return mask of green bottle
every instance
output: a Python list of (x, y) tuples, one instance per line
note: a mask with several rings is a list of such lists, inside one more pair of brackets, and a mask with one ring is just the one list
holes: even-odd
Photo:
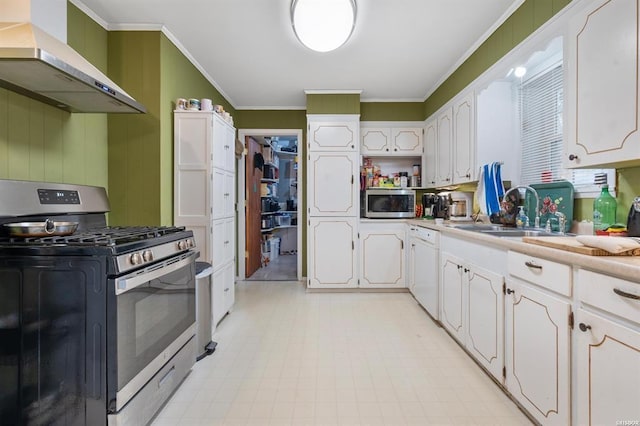
[(605, 183), (602, 187), (600, 195), (595, 199), (594, 204), (593, 214), (594, 230), (596, 231), (605, 230), (616, 222), (616, 215), (617, 203), (614, 197), (609, 192), (608, 187)]

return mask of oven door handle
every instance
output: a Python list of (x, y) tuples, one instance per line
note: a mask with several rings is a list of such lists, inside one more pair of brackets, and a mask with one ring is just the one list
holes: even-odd
[(119, 278), (115, 280), (115, 294), (118, 295), (122, 294), (139, 286), (147, 282), (177, 270), (193, 262), (195, 256), (195, 252), (191, 252), (187, 257), (179, 261), (171, 263), (168, 261), (163, 262), (162, 266), (154, 265), (150, 268)]

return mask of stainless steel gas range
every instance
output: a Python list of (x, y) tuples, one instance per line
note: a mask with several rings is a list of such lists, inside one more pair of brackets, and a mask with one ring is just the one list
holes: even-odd
[(39, 182), (0, 180), (0, 374), (0, 424), (143, 425), (148, 422), (189, 372), (195, 361), (195, 245), (192, 233), (181, 227), (107, 227), (105, 214), (110, 208), (104, 188)]

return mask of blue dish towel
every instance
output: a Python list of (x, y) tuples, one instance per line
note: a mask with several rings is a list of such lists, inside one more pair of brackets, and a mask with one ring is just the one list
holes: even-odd
[[(501, 177), (501, 164), (495, 161), (494, 163), (488, 164), (482, 166), (478, 191), (483, 193), (477, 198), (481, 201), (484, 199), (484, 206), (485, 210), (483, 213), (490, 215), (499, 213), (500, 209), (500, 200), (504, 193), (504, 188)], [(482, 208), (483, 203), (480, 203)]]

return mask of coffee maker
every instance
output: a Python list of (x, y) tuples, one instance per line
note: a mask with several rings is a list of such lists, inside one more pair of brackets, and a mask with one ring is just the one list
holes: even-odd
[(438, 194), (425, 193), (422, 197), (422, 204), (424, 208), (424, 218), (441, 218), (447, 220), (449, 219), (449, 207), (451, 204), (451, 198), (449, 194), (436, 195)]

